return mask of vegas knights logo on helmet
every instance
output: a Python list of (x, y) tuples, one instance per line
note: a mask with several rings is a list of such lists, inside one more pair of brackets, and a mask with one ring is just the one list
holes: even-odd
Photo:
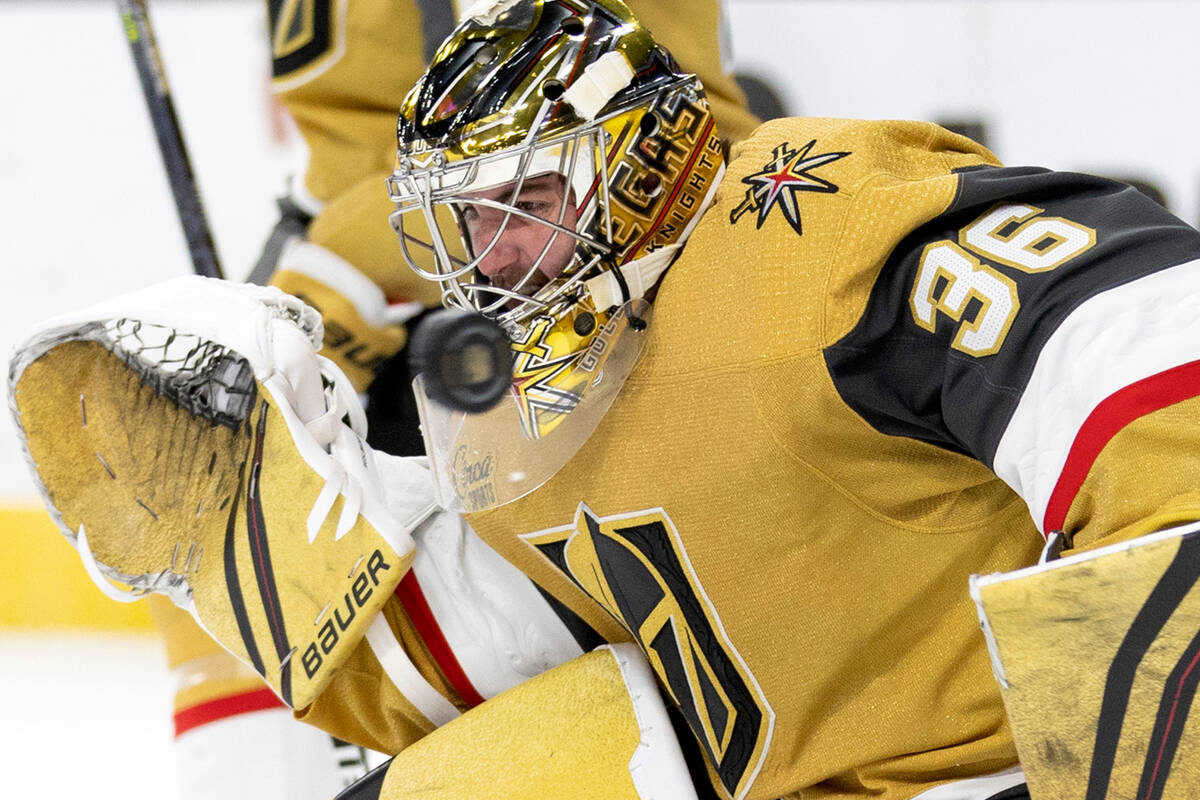
[(573, 410), (590, 384), (574, 372), (616, 311), (651, 291), (711, 197), (724, 167), (722, 148), (704, 92), (695, 75), (684, 74), (622, 3), (612, 0), (519, 0), (478, 5), (442, 46), (402, 106), (398, 126), (398, 158), (388, 189), (398, 208), (391, 218), (407, 261), (422, 277), (440, 282), (444, 304), (492, 316), (509, 332), (522, 372), (513, 389), (526, 438), (543, 437)]

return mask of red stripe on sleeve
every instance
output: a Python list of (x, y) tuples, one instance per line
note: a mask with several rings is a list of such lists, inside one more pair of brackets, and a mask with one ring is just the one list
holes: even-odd
[(222, 697), (179, 710), (174, 716), (175, 733), (176, 737), (196, 727), (245, 713), (274, 709), (284, 709), (288, 708), (270, 689), (264, 688), (230, 696)]
[(421, 589), (414, 572), (410, 569), (396, 588), (395, 593), (443, 674), (462, 700), (473, 708), (484, 701), (467, 677), (440, 628)]
[(1193, 361), (1135, 382), (1104, 399), (1089, 415), (1075, 437), (1061, 473), (1049, 500), (1044, 519), (1044, 530), (1048, 532), (1062, 528), (1070, 507), (1097, 457), (1110, 440), (1128, 424), (1140, 417), (1200, 394), (1200, 361)]

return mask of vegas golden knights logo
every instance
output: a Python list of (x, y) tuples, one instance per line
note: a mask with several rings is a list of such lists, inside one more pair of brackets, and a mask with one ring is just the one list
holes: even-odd
[(815, 139), (800, 148), (792, 148), (785, 142), (775, 147), (771, 160), (758, 172), (742, 178), (742, 182), (750, 187), (746, 192), (743, 201), (731, 212), (730, 223), (735, 223), (748, 212), (755, 212), (756, 229), (761, 229), (772, 209), (778, 207), (785, 219), (798, 235), (803, 233), (799, 204), (796, 192), (836, 193), (840, 188), (828, 180), (813, 173), (815, 169), (850, 155), (850, 152), (832, 152), (810, 155), (816, 144)]
[(340, 19), (344, 12), (345, 0), (267, 0), (272, 50), (272, 72), (275, 79), (285, 78), (332, 58), (336, 59), (337, 51), (341, 49), (342, 25)]
[(712, 761), (726, 788), (735, 797), (741, 797), (751, 784), (765, 756), (775, 718), (756, 681), (725, 634), (716, 613), (695, 576), (671, 519), (660, 509), (601, 518), (581, 503), (572, 525), (522, 536), (614, 617), (634, 636)]

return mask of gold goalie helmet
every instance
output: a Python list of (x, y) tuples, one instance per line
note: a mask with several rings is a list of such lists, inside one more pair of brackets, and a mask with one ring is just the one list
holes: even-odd
[[(471, 9), (404, 101), (398, 122), (398, 157), (388, 190), (397, 207), (391, 218), (406, 259), (418, 275), (440, 283), (444, 305), (494, 318), (511, 338), (515, 361), (512, 400), (501, 412), (515, 414), (522, 437), (533, 442), (554, 433), (558, 452), (564, 451), (564, 428), (579, 428), (571, 436), (589, 435), (637, 358), (649, 314), (647, 299), (709, 201), (723, 170), (722, 149), (702, 87), (695, 75), (685, 74), (618, 0), (483, 0)], [(460, 429), (452, 441), (478, 440), (482, 432), (465, 438)]]

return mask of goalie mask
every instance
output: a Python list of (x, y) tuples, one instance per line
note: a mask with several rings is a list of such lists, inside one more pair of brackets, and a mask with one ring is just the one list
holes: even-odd
[[(398, 126), (398, 157), (388, 190), (397, 207), (391, 219), (407, 262), (422, 277), (440, 283), (444, 304), (495, 318), (512, 339), (516, 365), (511, 402), (501, 407), (528, 443), (554, 435), (557, 469), (591, 433), (637, 359), (650, 309), (644, 299), (652, 291), (710, 200), (723, 168), (722, 149), (703, 90), (695, 76), (682, 73), (669, 55), (617, 0), (482, 0), (443, 45), (402, 106)], [(465, 433), (459, 420), (452, 442), (477, 441), (484, 432)], [(569, 448), (562, 426), (578, 429)]]

